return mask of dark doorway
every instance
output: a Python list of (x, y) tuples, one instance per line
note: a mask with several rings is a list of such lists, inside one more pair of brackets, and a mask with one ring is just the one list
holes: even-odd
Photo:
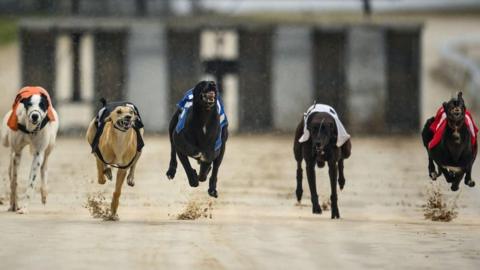
[(239, 131), (262, 131), (271, 129), (272, 125), (271, 82), (271, 65), (272, 43), (272, 29), (241, 29), (239, 32), (239, 59), (238, 63), (239, 85)]
[(346, 46), (346, 32), (342, 29), (340, 30), (320, 29), (313, 32), (313, 61), (314, 95), (317, 102), (329, 105), (334, 107), (344, 123), (348, 123), (346, 107), (347, 96), (346, 95), (346, 66), (345, 62)]
[(121, 100), (125, 98), (125, 87), (126, 67), (125, 63), (126, 53), (126, 45), (127, 35), (126, 31), (120, 31), (116, 32), (96, 32), (95, 36), (94, 55), (95, 53), (94, 76), (96, 100), (97, 100), (101, 97), (105, 97), (109, 100)]
[(187, 90), (195, 86), (200, 76), (201, 65), (199, 55), (199, 31), (196, 29), (169, 29), (167, 33), (168, 46), (167, 50), (168, 54), (168, 64), (170, 88), (170, 101), (171, 111), (175, 110), (176, 101), (179, 101)]
[(386, 34), (387, 52), (387, 85), (388, 93), (386, 111), (386, 120), (389, 131), (399, 133), (409, 133), (418, 131), (419, 127), (420, 109), (420, 59), (421, 55), (420, 46), (420, 29), (407, 29), (403, 30), (389, 29)]
[(34, 30), (23, 28), (20, 32), (22, 70), (22, 86), (41, 86), (48, 91), (54, 103), (55, 100), (55, 90), (54, 88), (56, 75), (55, 70), (55, 49), (56, 45), (55, 41), (56, 35), (51, 31)]

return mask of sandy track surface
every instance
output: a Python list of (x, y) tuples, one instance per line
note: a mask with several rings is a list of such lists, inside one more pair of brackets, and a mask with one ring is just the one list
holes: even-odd
[[(24, 216), (6, 212), (5, 192), (7, 183), (8, 150), (3, 147), (0, 151), (0, 178), (3, 182), (0, 191), (4, 204), (0, 206), (0, 269), (320, 269), (401, 269), (413, 267), (425, 269), (480, 268), (480, 187), (478, 162), (473, 172), (478, 187), (472, 189), (462, 185), (458, 201), (460, 217), (449, 223), (427, 221), (423, 218), (422, 205), (426, 202), (425, 193), (432, 183), (427, 179), (426, 156), (418, 138), (356, 138), (353, 142), (353, 155), (345, 164), (347, 182), (344, 190), (339, 193), (340, 220), (331, 220), (329, 210), (318, 217), (311, 214), (308, 186), (305, 179), (303, 205), (295, 205), (295, 169), (290, 136), (232, 136), (228, 143), (226, 157), (220, 171), (218, 189), (220, 197), (215, 200), (207, 197), (207, 182), (194, 189), (189, 187), (185, 174), (180, 166), (174, 181), (168, 181), (164, 175), (168, 165), (169, 147), (167, 137), (147, 137), (145, 151), (138, 165), (135, 188), (124, 186), (119, 210), (120, 222), (107, 222), (92, 218), (84, 207), (88, 195), (97, 192), (104, 192), (110, 201), (114, 184), (110, 182), (103, 186), (96, 183), (94, 161), (84, 140), (60, 138), (50, 161), (50, 192), (47, 205), (42, 206), (38, 192), (31, 203), (30, 214)], [(212, 201), (212, 218), (203, 218), (192, 221), (180, 221), (175, 218), (190, 200), (205, 205)], [(328, 200), (330, 187), (326, 171), (317, 171), (318, 190), (322, 201)], [(20, 189), (23, 194), (31, 157), (24, 154), (20, 176)], [(455, 198), (441, 179), (438, 183), (449, 199)]]

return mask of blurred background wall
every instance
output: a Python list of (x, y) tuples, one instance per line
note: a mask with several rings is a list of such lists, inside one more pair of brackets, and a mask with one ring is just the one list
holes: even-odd
[(480, 5), (479, 1), (381, 0), (362, 1), (320, 0), (235, 0), (176, 0), (54, 0), (22, 1), (0, 0), (0, 113), (6, 113), (20, 85), (37, 84), (45, 86), (52, 94), (62, 120), (62, 133), (78, 133), (84, 130), (98, 105), (97, 98), (104, 96), (114, 99), (129, 99), (140, 107), (149, 132), (165, 132), (176, 101), (200, 79), (216, 79), (220, 85), (232, 129), (241, 132), (292, 131), (306, 109), (315, 100), (333, 105), (352, 133), (371, 134), (416, 133), (424, 120), (435, 113), (437, 107), (457, 90), (465, 90), (468, 104), (475, 108), (478, 104), (480, 48)]

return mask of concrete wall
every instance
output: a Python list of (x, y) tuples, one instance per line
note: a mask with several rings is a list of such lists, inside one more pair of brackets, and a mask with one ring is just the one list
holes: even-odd
[(128, 47), (127, 60), (127, 96), (130, 101), (135, 103), (139, 107), (146, 129), (150, 132), (162, 132), (168, 129), (169, 114), (168, 93), (168, 76), (167, 61), (166, 34), (164, 26), (157, 22), (134, 22), (131, 27)]
[(294, 130), (306, 109), (313, 103), (312, 58), (311, 33), (311, 29), (306, 27), (295, 27), (283, 26), (275, 30), (273, 43), (272, 70), (273, 122), (274, 129), (285, 130)]

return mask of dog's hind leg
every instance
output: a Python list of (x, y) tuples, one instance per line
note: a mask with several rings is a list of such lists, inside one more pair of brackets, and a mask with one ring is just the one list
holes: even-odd
[(13, 151), (11, 153), (10, 165), (9, 167), (10, 189), (10, 206), (8, 210), (9, 211), (15, 212), (19, 209), (17, 199), (18, 201), (17, 194), (17, 180), (18, 168), (20, 164), (21, 158), (21, 151), (17, 152)]
[(301, 144), (299, 143), (297, 138), (295, 136), (293, 152), (294, 150), (294, 156), (297, 163), (296, 178), (296, 184), (297, 182), (296, 191), (296, 195), (298, 203), (300, 203), (303, 193), (303, 189), (302, 184), (303, 178), (302, 161), (302, 159), (303, 161)]
[(303, 178), (302, 161), (300, 160), (301, 161), (297, 161), (296, 180), (297, 185), (296, 186), (296, 195), (298, 203), (300, 203), (302, 198), (303, 193), (303, 189), (302, 184)]
[(127, 169), (119, 169), (117, 172), (115, 190), (113, 194), (111, 205), (111, 212), (109, 217), (106, 217), (106, 221), (107, 220), (117, 221), (119, 218), (117, 212), (117, 211), (119, 204), (119, 199), (121, 194), (121, 190), (127, 173)]
[(173, 136), (178, 121), (178, 117), (180, 113), (181, 112), (177, 110), (169, 124), (169, 135), (171, 150), (169, 167), (166, 173), (168, 179), (172, 180), (175, 176), (177, 167), (176, 152), (175, 145), (173, 140)]
[(344, 160), (342, 157), (338, 162), (338, 171), (339, 175), (338, 176), (338, 181), (340, 189), (341, 190), (343, 190), (344, 186), (346, 181), (344, 175)]
[(127, 178), (127, 184), (132, 187), (135, 185), (134, 176), (135, 178), (135, 171), (137, 162), (141, 155), (141, 152), (137, 152), (137, 157), (136, 155), (135, 160), (132, 164), (129, 170), (129, 172)]
[(176, 153), (175, 148), (172, 141), (171, 146), (171, 151), (169, 167), (166, 173), (168, 179), (172, 180), (175, 176), (177, 167)]
[(433, 159), (429, 157), (428, 160), (428, 164), (429, 176), (434, 182), (440, 175), (440, 173), (436, 171), (436, 168)]
[(430, 126), (434, 121), (434, 117), (430, 117), (426, 122), (422, 130), (422, 140), (423, 144), (427, 151), (428, 155), (428, 168), (429, 176), (432, 180), (436, 180), (440, 175), (439, 171), (438, 173), (437, 171), (433, 160), (430, 156), (430, 154), (428, 146), (429, 143), (432, 139), (434, 135), (432, 131), (430, 130)]
[(46, 204), (47, 197), (48, 193), (48, 159), (52, 149), (51, 145), (46, 149), (44, 159), (40, 171), (41, 169), (41, 186), (40, 190), (41, 194), (41, 198), (42, 204)]
[(179, 152), (177, 152), (178, 157), (184, 168), (187, 175), (187, 176), (190, 186), (194, 187), (198, 187), (199, 183), (198, 178), (196, 171), (192, 168), (189, 159), (188, 161), (188, 156), (184, 155)]
[(34, 153), (29, 179), (29, 183), (28, 183), (26, 192), (23, 204), (23, 207), (18, 210), (17, 213), (22, 214), (28, 213), (28, 205), (30, 200), (33, 195), (34, 190), (36, 181), (38, 178), (40, 170), (41, 165), (43, 164), (44, 158), (44, 150), (40, 151), (41, 150), (36, 150)]

